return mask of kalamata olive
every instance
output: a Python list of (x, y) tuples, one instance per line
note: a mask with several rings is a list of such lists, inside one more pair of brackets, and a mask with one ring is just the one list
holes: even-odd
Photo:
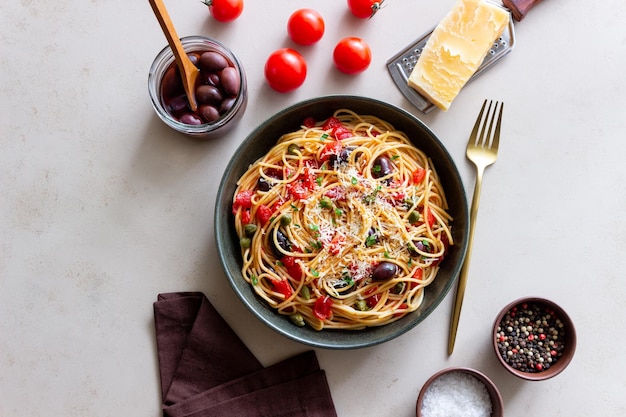
[(223, 95), (218, 88), (208, 85), (201, 85), (196, 88), (196, 98), (199, 103), (212, 104), (217, 105), (221, 104), (223, 99)]
[(354, 282), (349, 280), (343, 279), (338, 279), (333, 282), (332, 287), (336, 290), (344, 294), (346, 294), (348, 289), (352, 290), (354, 286)]
[(162, 86), (162, 92), (163, 96), (168, 97), (176, 96), (184, 91), (181, 79), (178, 71), (176, 66), (170, 66), (166, 72), (163, 77)]
[(276, 168), (266, 168), (264, 171), (265, 175), (271, 178), (279, 179), (283, 179), (283, 173), (282, 169)]
[(375, 178), (379, 178), (387, 176), (393, 172), (393, 164), (389, 158), (382, 156), (378, 156), (374, 161), (372, 168), (372, 176)]
[(240, 87), (240, 81), (237, 70), (233, 67), (225, 67), (220, 73), (220, 79), (221, 85), (225, 92), (229, 94), (234, 95), (238, 94)]
[(199, 54), (194, 52), (195, 53), (189, 53), (187, 54), (191, 62), (197, 67), (199, 67), (200, 56)]
[(427, 241), (419, 240), (417, 241), (413, 241), (411, 246), (410, 244), (409, 247), (409, 252), (412, 257), (416, 257), (419, 256), (419, 252), (426, 253), (432, 253), (433, 247), (432, 249), (432, 245)]
[(339, 155), (333, 154), (332, 153), (329, 157), (330, 168), (336, 168), (341, 164), (345, 164), (349, 159), (350, 155), (356, 147), (345, 147), (340, 151)]
[(168, 110), (173, 113), (175, 113), (185, 109), (188, 105), (187, 99), (186, 95), (182, 95), (176, 96), (170, 99), (167, 105)]
[[(291, 251), (291, 244), (288, 239), (286, 235), (280, 230), (276, 230), (276, 241), (278, 242), (278, 246), (285, 251)], [(275, 245), (272, 239), (272, 249), (277, 258), (282, 258), (284, 255)]]
[(204, 120), (209, 123), (213, 122), (219, 119), (220, 115), (219, 111), (214, 106), (210, 105), (201, 105), (198, 110)]
[(202, 84), (204, 84), (214, 86), (219, 88), (220, 84), (220, 80), (218, 74), (214, 72), (202, 72), (201, 75)]
[(259, 191), (265, 192), (269, 191), (272, 187), (272, 183), (271, 185), (265, 178), (261, 177), (260, 177), (257, 182), (257, 187)]
[(224, 56), (217, 52), (212, 51), (208, 51), (201, 54), (200, 59), (200, 66), (202, 70), (209, 71), (218, 71), (223, 69), (228, 66), (228, 61)]
[(224, 114), (230, 110), (233, 106), (235, 102), (236, 98), (237, 97), (230, 97), (223, 100), (219, 108), (220, 114)]
[(195, 114), (191, 113), (184, 113), (180, 118), (180, 122), (185, 124), (192, 125), (200, 125), (204, 123), (204, 121), (199, 117)]
[(389, 262), (383, 261), (375, 267), (372, 273), (372, 278), (376, 281), (387, 281), (393, 278), (398, 272), (398, 268), (396, 264)]

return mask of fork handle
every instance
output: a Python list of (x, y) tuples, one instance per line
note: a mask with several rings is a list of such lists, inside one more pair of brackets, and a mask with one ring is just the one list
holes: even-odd
[(477, 171), (474, 190), (470, 212), (470, 220), (468, 242), (466, 253), (462, 267), (459, 276), (454, 303), (449, 332), (448, 351), (448, 356), (453, 353), (457, 332), (461, 309), (463, 302), (472, 250), (474, 233), (480, 198), (484, 168), (477, 168)]
[(503, 5), (510, 10), (513, 15), (513, 18), (518, 22), (522, 20), (530, 10), (532, 8), (543, 0), (502, 0)]

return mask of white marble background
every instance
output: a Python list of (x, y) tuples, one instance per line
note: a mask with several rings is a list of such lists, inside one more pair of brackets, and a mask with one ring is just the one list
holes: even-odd
[[(506, 107), (499, 160), (486, 173), (471, 269), (455, 354), (446, 356), (447, 330), (453, 294), (423, 324), (389, 343), (355, 351), (317, 350), (340, 416), (413, 416), (418, 389), (433, 372), (448, 366), (470, 366), (487, 373), (500, 387), (508, 415), (613, 416), (626, 415), (623, 314), (626, 309), (626, 221), (622, 213), (626, 203), (626, 101), (624, 72), (626, 68), (626, 3), (619, 1), (545, 0), (516, 26), (517, 46), (511, 55), (465, 89), (449, 111), (421, 115), (398, 93), (385, 69), (385, 61), (435, 24), (453, 4), (453, 0), (388, 0), (385, 8), (370, 21), (359, 21), (349, 16), (344, 0), (247, 0), (242, 17), (230, 24), (217, 24), (198, 0), (166, 1), (180, 36), (200, 34), (218, 38), (233, 49), (243, 61), (249, 80), (250, 104), (238, 128), (227, 138), (206, 142), (191, 141), (166, 128), (152, 112), (147, 92), (147, 74), (151, 61), (166, 42), (147, 1), (14, 0), (0, 3), (0, 416), (159, 416), (160, 401), (151, 304), (159, 292), (202, 290), (260, 360), (268, 365), (308, 348), (270, 331), (249, 313), (230, 289), (218, 263), (212, 221), (218, 180), (231, 155), (247, 133), (272, 114), (302, 99), (333, 93), (351, 93), (385, 100), (417, 114), (439, 135), (458, 164), (470, 196), (475, 174), (464, 156), (466, 139), (484, 97), (505, 101)], [(570, 367), (555, 379), (539, 383), (520, 382), (501, 369), (490, 349), (490, 327), (498, 310), (514, 298), (534, 294), (553, 299), (570, 313), (578, 327), (578, 350)], [(271, 50), (292, 45), (284, 31), (288, 15), (299, 7), (313, 7), (325, 15), (327, 31), (319, 45), (300, 49), (308, 60), (309, 74), (304, 87), (291, 94), (276, 94), (263, 83), (263, 64)], [(370, 69), (356, 77), (341, 76), (332, 66), (332, 49), (339, 38), (350, 35), (361, 36), (371, 44), (374, 57)]]

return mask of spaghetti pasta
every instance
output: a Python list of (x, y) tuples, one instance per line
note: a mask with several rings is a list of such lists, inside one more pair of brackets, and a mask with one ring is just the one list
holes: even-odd
[(259, 296), (280, 313), (289, 316), (294, 324), (315, 329), (358, 329), (390, 323), (419, 308), (424, 296), (424, 290), (435, 278), (449, 246), (454, 244), (444, 191), (430, 159), (412, 144), (405, 134), (378, 117), (358, 114), (348, 109), (340, 109), (325, 121), (306, 120), (300, 129), (283, 135), (266, 155), (252, 164), (239, 180), (233, 199), (233, 211), (243, 259), (242, 274)]

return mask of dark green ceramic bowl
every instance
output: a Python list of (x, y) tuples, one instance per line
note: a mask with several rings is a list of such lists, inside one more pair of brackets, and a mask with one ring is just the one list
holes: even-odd
[[(460, 270), (467, 246), (468, 226), (468, 206), (460, 175), (453, 160), (437, 136), (421, 121), (406, 111), (378, 100), (354, 96), (329, 96), (308, 100), (292, 106), (271, 117), (250, 134), (239, 147), (227, 166), (218, 189), (215, 212), (215, 232), (220, 260), (230, 284), (241, 300), (261, 322), (288, 338), (313, 347), (333, 349), (353, 349), (376, 345), (400, 336), (420, 323), (440, 304), (452, 286)], [(241, 273), (242, 259), (240, 253), (239, 240), (236, 235), (231, 208), (237, 181), (252, 163), (268, 152), (282, 134), (299, 129), (303, 120), (308, 116), (322, 121), (339, 108), (350, 109), (360, 114), (375, 115), (390, 123), (397, 129), (405, 132), (417, 147), (425, 152), (432, 160), (441, 180), (448, 200), (449, 210), (454, 219), (452, 225), (455, 245), (451, 247), (435, 281), (426, 288), (423, 304), (418, 310), (393, 323), (363, 330), (328, 330), (316, 331), (307, 326), (299, 327), (292, 324), (287, 316), (280, 315), (256, 295)]]

